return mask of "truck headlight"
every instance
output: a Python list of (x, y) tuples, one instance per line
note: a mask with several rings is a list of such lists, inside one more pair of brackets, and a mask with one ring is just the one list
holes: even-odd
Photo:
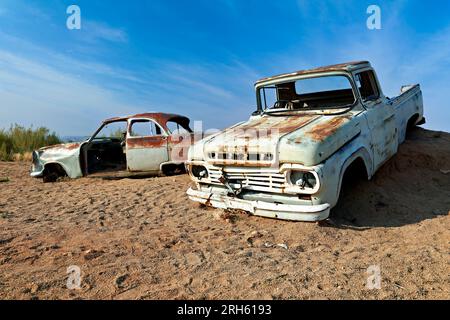
[(298, 171), (291, 171), (289, 177), (291, 184), (292, 184), (299, 187), (303, 189), (307, 188), (310, 189), (314, 189), (317, 183), (316, 177), (315, 176), (312, 172)]
[(199, 180), (203, 179), (208, 177), (208, 172), (206, 168), (206, 167), (199, 165), (192, 165), (190, 169), (192, 175)]

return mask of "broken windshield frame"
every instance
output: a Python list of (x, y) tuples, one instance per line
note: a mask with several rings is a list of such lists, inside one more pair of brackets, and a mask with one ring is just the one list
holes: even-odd
[[(320, 111), (353, 108), (357, 103), (358, 97), (355, 93), (355, 88), (351, 77), (347, 74), (336, 74), (334, 75), (322, 75), (268, 84), (268, 85), (257, 88), (257, 102), (258, 106), (257, 113), (261, 113), (266, 114), (305, 111)], [(298, 84), (302, 82), (307, 82), (309, 81), (313, 83), (318, 81), (312, 79), (319, 79), (326, 84), (327, 90), (322, 89), (323, 85), (322, 83), (319, 90), (311, 90), (306, 89), (306, 93), (297, 94)], [(344, 81), (344, 88), (342, 88), (342, 83), (332, 86), (330, 91), (330, 83), (327, 84), (326, 81), (332, 80), (336, 81), (337, 77), (341, 78), (345, 77), (347, 81)], [(280, 94), (282, 89), (286, 90), (286, 93)], [(335, 106), (334, 100), (340, 100), (341, 104), (337, 101)], [(269, 101), (270, 96), (273, 96), (272, 101)]]
[[(103, 122), (101, 125), (87, 141), (89, 143), (95, 140), (105, 140), (118, 139), (122, 140), (124, 137), (115, 136), (109, 137), (105, 137), (99, 136), (100, 132), (105, 128), (112, 124), (117, 123), (125, 123), (125, 130), (123, 133), (126, 135), (127, 128), (128, 124), (127, 120), (118, 120), (114, 121), (108, 122)], [(118, 133), (120, 131), (118, 130), (114, 130), (117, 132), (112, 132), (113, 135)]]

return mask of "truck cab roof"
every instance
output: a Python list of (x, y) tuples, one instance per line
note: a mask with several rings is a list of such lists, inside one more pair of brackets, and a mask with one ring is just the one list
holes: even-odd
[(310, 69), (301, 70), (294, 72), (277, 75), (270, 77), (263, 78), (256, 81), (255, 85), (268, 81), (277, 79), (281, 79), (294, 76), (301, 75), (313, 74), (318, 73), (324, 73), (332, 71), (346, 71), (348, 72), (367, 67), (371, 67), (370, 62), (368, 61), (354, 61), (326, 66), (318, 67)]

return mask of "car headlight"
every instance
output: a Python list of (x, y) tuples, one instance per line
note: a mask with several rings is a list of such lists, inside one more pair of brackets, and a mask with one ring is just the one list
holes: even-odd
[(199, 165), (192, 165), (190, 169), (191, 174), (196, 178), (199, 180), (203, 179), (208, 177), (208, 172), (206, 168), (206, 167)]
[(289, 177), (290, 183), (303, 189), (307, 188), (310, 189), (314, 189), (317, 183), (317, 181), (316, 177), (312, 172), (298, 171), (291, 171)]

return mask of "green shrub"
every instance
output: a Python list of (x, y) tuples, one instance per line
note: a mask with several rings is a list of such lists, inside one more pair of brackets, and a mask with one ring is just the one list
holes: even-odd
[(50, 132), (50, 130), (44, 127), (40, 127), (35, 129), (33, 127), (27, 128), (14, 123), (8, 130), (0, 129), (0, 161), (12, 161), (17, 154), (22, 155), (31, 152), (44, 146), (52, 145), (61, 143), (61, 139), (57, 136), (55, 132)]

